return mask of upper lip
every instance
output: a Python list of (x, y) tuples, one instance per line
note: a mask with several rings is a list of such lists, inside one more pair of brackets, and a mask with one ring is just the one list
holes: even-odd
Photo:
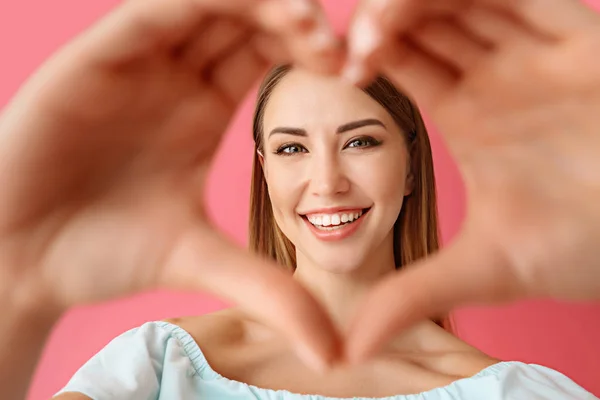
[(363, 211), (371, 207), (367, 207), (344, 206), (346, 207), (335, 207), (323, 208), (315, 209), (303, 212), (299, 212), (299, 214), (304, 216), (314, 214), (332, 214), (339, 213), (347, 211)]

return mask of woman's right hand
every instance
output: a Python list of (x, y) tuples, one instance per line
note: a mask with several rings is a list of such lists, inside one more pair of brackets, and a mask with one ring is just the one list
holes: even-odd
[(305, 13), (290, 2), (274, 0), (128, 0), (53, 56), (20, 91), (0, 116), (0, 269), (3, 295), (15, 310), (49, 310), (61, 312), (71, 306), (100, 301), (159, 287), (186, 290), (205, 290), (233, 302), (284, 333), (306, 352), (301, 354), (310, 362), (310, 355), (331, 356), (337, 345), (333, 326), (311, 296), (273, 263), (261, 260), (233, 246), (213, 229), (204, 212), (204, 178), (220, 139), (242, 98), (272, 62), (303, 60), (305, 67), (320, 66), (320, 72), (335, 72), (342, 62), (339, 50), (318, 9), (309, 3)]

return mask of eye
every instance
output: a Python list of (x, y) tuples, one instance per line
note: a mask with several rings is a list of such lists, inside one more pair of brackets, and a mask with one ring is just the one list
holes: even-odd
[(280, 146), (275, 152), (275, 154), (282, 155), (293, 155), (293, 154), (306, 152), (306, 151), (305, 147), (297, 143), (290, 143)]
[(363, 137), (355, 138), (348, 142), (347, 147), (351, 148), (355, 148), (370, 147), (379, 145), (381, 142), (371, 137), (365, 136)]

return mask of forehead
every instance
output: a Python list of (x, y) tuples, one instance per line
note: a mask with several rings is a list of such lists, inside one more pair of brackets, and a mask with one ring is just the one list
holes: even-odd
[(338, 126), (351, 121), (370, 118), (375, 118), (380, 120), (390, 127), (394, 125), (391, 117), (383, 107), (360, 89), (336, 77), (327, 77), (300, 70), (292, 70), (276, 85), (265, 108), (264, 117), (265, 131), (274, 126), (285, 126), (302, 127), (306, 129), (331, 128), (335, 130)]

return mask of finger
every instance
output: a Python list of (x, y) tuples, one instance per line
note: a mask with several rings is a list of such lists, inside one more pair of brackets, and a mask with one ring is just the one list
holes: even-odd
[(364, 12), (365, 16), (376, 21), (383, 31), (387, 33), (402, 34), (417, 25), (424, 19), (441, 17), (453, 15), (462, 10), (472, 1), (478, 0), (447, 0), (429, 1), (407, 0), (371, 0), (365, 2), (366, 6)]
[[(372, 78), (376, 72), (370, 59), (372, 54), (380, 51), (381, 41), (388, 37), (398, 37), (407, 33), (424, 20), (441, 16), (459, 16), (473, 5), (479, 6), (484, 5), (491, 6), (503, 12), (508, 12), (522, 20), (528, 27), (527, 32), (535, 31), (544, 36), (565, 37), (570, 33), (587, 31), (598, 26), (599, 17), (580, 1), (566, 0), (556, 0), (549, 3), (545, 0), (449, 0), (431, 1), (407, 0), (362, 0), (348, 33), (348, 42), (349, 62), (345, 68), (344, 75), (348, 80), (357, 83), (362, 83)], [(503, 39), (498, 34), (493, 36), (498, 39)], [(483, 23), (479, 23), (479, 27), (484, 27)], [(503, 38), (515, 37), (511, 35)]]
[[(394, 45), (393, 40), (383, 34), (381, 30), (375, 24), (372, 19), (365, 15), (359, 15), (351, 25), (348, 34), (348, 53), (347, 60), (342, 72), (342, 76), (351, 83), (359, 86), (363, 86), (372, 80), (379, 71), (379, 66), (376, 60), (380, 58), (387, 51), (393, 51), (397, 50)], [(396, 36), (391, 35), (393, 39)]]
[(244, 41), (238, 42), (236, 47), (231, 49), (220, 59), (215, 60), (213, 64), (208, 66), (202, 73), (205, 80), (209, 85), (221, 94), (220, 97), (229, 103), (234, 110), (257, 80), (267, 69), (270, 65), (269, 61), (262, 57), (252, 45), (252, 38), (250, 37)]
[[(214, 17), (205, 23), (196, 35), (187, 43), (182, 46), (178, 56), (185, 62), (197, 69), (202, 69), (208, 61), (221, 57), (239, 42), (248, 42), (248, 37), (254, 34), (255, 38), (253, 45), (261, 50), (258, 52), (271, 61), (281, 63), (293, 62), (297, 65), (307, 67), (318, 72), (334, 72), (338, 70), (342, 59), (341, 43), (335, 36), (326, 20), (323, 12), (313, 5), (306, 11), (301, 10), (299, 14), (287, 16), (281, 12), (282, 4), (278, 2), (264, 8), (263, 20), (273, 20), (272, 27), (282, 24), (275, 29), (281, 30), (282, 34), (277, 36), (271, 33), (259, 31), (235, 19), (223, 17)], [(295, 1), (291, 4), (304, 3), (308, 1)]]
[(489, 8), (477, 6), (473, 6), (456, 16), (458, 21), (475, 36), (479, 37), (480, 39), (496, 46), (499, 46), (504, 43), (510, 43), (516, 40), (525, 40), (530, 34), (523, 25), (505, 13), (495, 11)]
[(459, 4), (463, 3), (467, 0), (454, 0), (427, 2), (417, 2), (409, 0), (388, 1), (384, 0), (363, 0), (357, 8), (348, 32), (348, 61), (344, 68), (343, 75), (346, 79), (355, 84), (362, 85), (370, 81), (378, 72), (376, 59), (389, 48), (389, 41), (400, 37), (420, 20), (423, 15), (431, 17), (455, 13)]
[(576, 32), (583, 32), (598, 26), (598, 17), (583, 1), (562, 0), (445, 0), (425, 2), (417, 0), (373, 0), (366, 3), (372, 3), (369, 13), (373, 18), (380, 21), (381, 28), (385, 31), (392, 31), (398, 33), (404, 33), (418, 21), (423, 18), (428, 18), (432, 16), (462, 13), (471, 6), (487, 5), (509, 13), (519, 18), (533, 31), (537, 31), (539, 34), (557, 38), (565, 37)]
[(442, 61), (460, 71), (466, 71), (479, 64), (482, 59), (491, 52), (491, 46), (471, 36), (457, 25), (446, 20), (432, 19), (413, 31), (409, 34), (410, 38), (426, 51)]
[(347, 333), (346, 358), (353, 363), (362, 362), (373, 355), (403, 329), (419, 321), (446, 315), (455, 308), (468, 303), (493, 303), (512, 299), (515, 289), (510, 285), (515, 281), (502, 268), (504, 264), (501, 258), (485, 247), (481, 247), (476, 235), (462, 237), (449, 247), (427, 260), (401, 271), (375, 288), (368, 296)]
[(475, 3), (484, 4), (508, 12), (521, 20), (532, 30), (536, 31), (542, 35), (557, 39), (561, 39), (566, 38), (575, 33), (584, 32), (590, 29), (597, 29), (599, 18), (588, 6), (584, 5), (582, 1), (576, 0), (486, 0), (475, 0)]
[(178, 55), (181, 59), (193, 68), (199, 70), (205, 68), (206, 64), (222, 57), (233, 47), (241, 41), (246, 42), (248, 37), (252, 32), (248, 26), (227, 18), (214, 18), (206, 23), (199, 33), (193, 36), (191, 40), (182, 47)]
[[(281, 29), (289, 29), (290, 24), (284, 24), (289, 20), (291, 11), (288, 3), (275, 0), (147, 0), (126, 2), (93, 27), (88, 35), (85, 35), (79, 43), (80, 50), (86, 52), (91, 59), (100, 62), (122, 62), (148, 53), (183, 45), (189, 38), (197, 33), (202, 24), (212, 17), (227, 17), (235, 19), (264, 31), (279, 33)], [(272, 11), (279, 10), (278, 14)], [(275, 14), (279, 15), (276, 19)]]
[(289, 46), (284, 43), (278, 36), (261, 33), (257, 33), (252, 40), (252, 44), (259, 55), (268, 60), (274, 65), (280, 65), (288, 63), (293, 59)]
[(167, 267), (159, 277), (159, 283), (170, 288), (192, 290), (202, 289), (234, 303), (252, 315), (281, 332), (297, 346), (298, 355), (309, 365), (320, 370), (339, 355), (339, 338), (333, 325), (312, 296), (292, 279), (291, 275), (271, 261), (261, 259), (235, 247), (215, 232), (196, 230), (185, 237), (166, 263)]
[(399, 87), (424, 108), (434, 107), (437, 101), (442, 101), (445, 95), (451, 91), (458, 81), (459, 77), (456, 72), (438, 60), (434, 58), (409, 41), (403, 40), (390, 45), (390, 51), (381, 51), (385, 56), (380, 60), (382, 67), (382, 72)]
[[(296, 7), (291, 7), (296, 10), (296, 22), (280, 29), (280, 36), (288, 49), (288, 53), (296, 65), (307, 68), (317, 73), (337, 73), (341, 67), (345, 55), (341, 40), (337, 37), (328, 21), (325, 13), (317, 1), (309, 0), (285, 0)], [(275, 18), (281, 20), (279, 11), (274, 12)], [(298, 18), (303, 15), (304, 21)]]
[(335, 35), (331, 27), (327, 22), (322, 14), (312, 28), (297, 34), (285, 35), (286, 43), (295, 64), (309, 69), (318, 73), (336, 73), (340, 70), (344, 60), (345, 55), (341, 40)]
[(271, 31), (283, 33), (283, 34), (309, 32), (315, 29), (320, 22), (326, 22), (324, 13), (318, 2), (311, 0), (298, 0), (270, 1), (266, 0), (260, 7), (256, 9), (257, 19), (263, 24), (269, 27)]
[(89, 54), (101, 61), (110, 62), (128, 60), (152, 50), (156, 51), (177, 45), (186, 40), (188, 36), (196, 32), (198, 28), (210, 16), (216, 14), (234, 16), (248, 9), (253, 0), (234, 0), (230, 2), (220, 2), (213, 0), (148, 0), (124, 2), (122, 6), (116, 8), (105, 18), (95, 25), (86, 39), (87, 44), (91, 44)]

